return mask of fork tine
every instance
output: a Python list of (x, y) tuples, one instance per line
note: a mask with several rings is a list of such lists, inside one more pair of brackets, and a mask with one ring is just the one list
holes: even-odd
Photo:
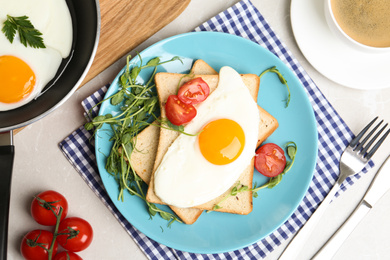
[[(364, 145), (367, 141), (374, 133), (379, 127), (382, 124), (383, 120), (381, 120), (374, 128), (370, 133), (369, 132), (365, 138), (364, 138), (362, 142), (357, 145), (357, 146), (354, 150), (360, 151), (363, 147)], [(380, 132), (373, 138), (371, 140), (367, 146), (367, 150), (375, 140), (384, 128), (382, 128)], [(364, 154), (362, 151), (361, 153), (364, 155)], [(387, 125), (386, 123), (385, 128)]]
[(384, 141), (389, 134), (390, 132), (390, 128), (382, 137), (375, 145), (372, 149), (367, 155), (366, 157), (368, 160), (371, 159), (371, 158), (380, 146)]
[[(387, 126), (388, 125), (386, 122), (385, 126), (383, 126), (380, 130), (370, 141), (361, 151), (360, 153), (364, 156), (368, 150), (374, 142), (384, 130)], [(373, 131), (377, 129), (377, 126), (370, 134), (370, 136), (373, 132)], [(381, 123), (383, 121), (382, 119)], [(379, 127), (379, 124), (378, 125)], [(368, 140), (368, 137), (367, 138)], [(359, 145), (360, 147), (360, 144)]]
[(371, 126), (378, 118), (378, 116), (372, 120), (356, 137), (350, 142), (350, 146), (353, 148), (357, 145), (359, 141), (362, 137), (368, 130)]

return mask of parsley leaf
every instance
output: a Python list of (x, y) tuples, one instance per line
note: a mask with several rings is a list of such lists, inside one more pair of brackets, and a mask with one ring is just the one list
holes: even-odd
[(42, 33), (36, 29), (34, 27), (30, 21), (29, 21), (27, 16), (14, 17), (7, 14), (7, 20), (3, 24), (2, 32), (3, 32), (8, 40), (12, 43), (16, 35), (17, 31), (19, 35), (20, 41), (25, 47), (29, 46), (35, 48), (46, 48), (43, 42), (43, 38), (41, 37)]

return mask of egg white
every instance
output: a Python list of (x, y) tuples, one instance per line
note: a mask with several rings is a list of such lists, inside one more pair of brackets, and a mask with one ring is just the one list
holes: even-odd
[(215, 165), (207, 161), (203, 156), (200, 151), (197, 137), (185, 135), (181, 135), (172, 143), (156, 171), (154, 176), (155, 180), (154, 188), (157, 196), (165, 203), (178, 207), (184, 208), (196, 206), (207, 202), (221, 195), (235, 183), (241, 174), (248, 166), (254, 155), (258, 138), (258, 127), (260, 122), (260, 118), (257, 105), (242, 80), (240, 75), (233, 69), (229, 67), (224, 67), (220, 70), (218, 88), (197, 108), (197, 115), (185, 128), (184, 132), (196, 134), (208, 123), (217, 119), (225, 118), (230, 119), (238, 123), (243, 129), (245, 136), (245, 146), (240, 156), (234, 161), (225, 165)]
[(30, 47), (26, 47), (20, 43), (18, 33), (16, 35), (12, 45), (2, 32), (0, 32), (0, 56), (6, 55), (18, 57), (30, 66), (36, 77), (36, 84), (32, 93), (27, 97), (19, 102), (11, 103), (4, 103), (0, 102), (0, 111), (4, 111), (16, 108), (26, 104), (38, 96), (42, 90), (55, 75), (63, 59), (67, 57), (70, 53), (73, 39), (72, 34), (72, 22), (69, 10), (64, 0), (0, 0), (0, 25), (2, 27), (7, 18), (7, 14), (16, 17), (26, 15), (36, 29), (40, 31), (46, 47), (37, 49)]
[(35, 98), (41, 91), (45, 86), (55, 75), (60, 64), (61, 64), (62, 58), (59, 52), (53, 49), (49, 48), (43, 49), (38, 49), (31, 52), (31, 48), (27, 48), (24, 46), (17, 40), (12, 44), (2, 35), (0, 35), (0, 56), (7, 55), (14, 56), (19, 58), (28, 64), (35, 74), (36, 79), (36, 83), (33, 90), (31, 94), (24, 99), (18, 102), (10, 103), (4, 103), (0, 102), (0, 111), (10, 110), (21, 106), (29, 102)]
[[(8, 15), (16, 17), (21, 16), (27, 16), (35, 28), (41, 32), (46, 48), (52, 48), (60, 52), (62, 58), (69, 56), (71, 49), (73, 37), (72, 20), (71, 15), (65, 0), (0, 0), (0, 20), (1, 28)], [(28, 48), (34, 50), (34, 49), (30, 47)]]

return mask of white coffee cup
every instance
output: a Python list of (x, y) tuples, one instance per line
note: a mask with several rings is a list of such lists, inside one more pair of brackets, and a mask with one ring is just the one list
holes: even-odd
[(345, 33), (338, 23), (333, 13), (331, 3), (332, 0), (324, 0), (324, 11), (326, 20), (329, 27), (334, 34), (346, 44), (351, 47), (364, 52), (369, 53), (377, 53), (377, 54), (390, 52), (390, 47), (375, 47), (366, 45), (359, 42), (351, 38), (349, 35)]

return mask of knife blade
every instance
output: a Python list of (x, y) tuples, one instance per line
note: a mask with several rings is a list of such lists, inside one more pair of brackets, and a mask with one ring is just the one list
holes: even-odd
[(352, 213), (348, 218), (343, 224), (314, 256), (313, 259), (317, 260), (326, 259), (331, 259), (355, 228), (371, 209), (383, 196), (390, 188), (390, 157), (389, 155), (376, 174), (367, 191), (361, 201)]

